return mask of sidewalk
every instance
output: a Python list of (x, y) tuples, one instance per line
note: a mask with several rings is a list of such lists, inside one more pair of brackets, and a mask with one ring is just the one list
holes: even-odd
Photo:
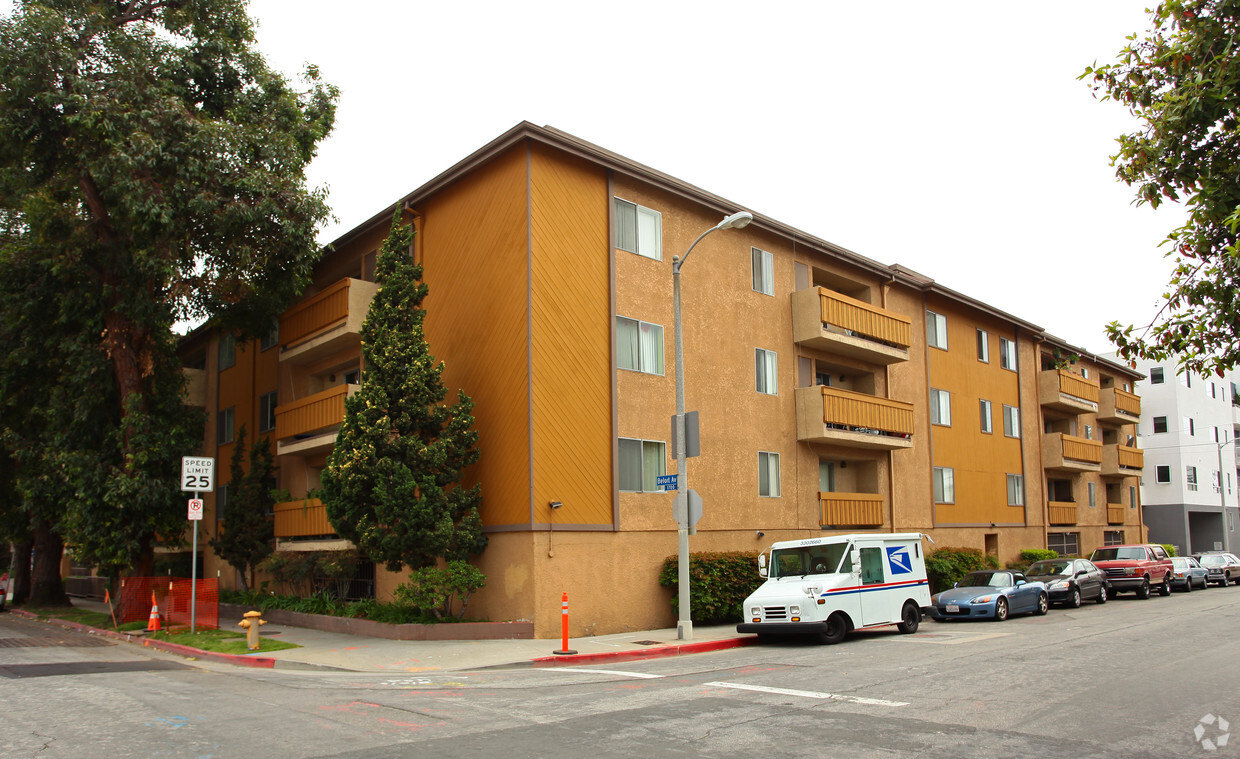
[[(148, 640), (138, 636), (84, 627), (86, 631), (205, 660), (222, 661), (238, 665), (290, 669), (330, 669), (367, 672), (421, 673), (521, 666), (545, 667), (594, 665), (720, 650), (756, 643), (756, 636), (737, 634), (734, 625), (695, 627), (692, 641), (678, 641), (676, 628), (568, 639), (572, 655), (554, 655), (562, 639), (454, 641), (397, 641), (320, 631), (280, 624), (270, 624), (263, 626), (261, 635), (298, 644), (299, 648), (239, 656), (219, 654)], [(74, 599), (75, 606), (106, 612), (108, 607), (98, 602)], [(222, 629), (230, 629), (232, 622), (220, 619)]]

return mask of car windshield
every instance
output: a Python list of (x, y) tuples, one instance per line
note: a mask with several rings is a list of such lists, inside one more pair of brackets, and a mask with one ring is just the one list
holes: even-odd
[(1090, 559), (1094, 561), (1123, 560), (1145, 560), (1147, 557), (1145, 549), (1141, 547), (1109, 547), (1096, 549)]
[(1191, 567), (1189, 560), (1187, 558), (1179, 557), (1173, 557), (1172, 560), (1174, 566), (1178, 569), (1183, 569)]
[(1027, 575), (1033, 576), (1066, 575), (1070, 573), (1072, 566), (1072, 561), (1066, 561), (1054, 560), (1052, 561), (1040, 561), (1030, 565), (1026, 572)]
[(851, 557), (848, 552), (849, 543), (834, 543), (833, 544), (777, 549), (773, 552), (770, 577), (792, 576), (802, 576), (812, 574), (829, 574), (838, 571), (847, 573), (852, 571)]
[(1227, 564), (1227, 558), (1221, 555), (1208, 555), (1200, 557), (1199, 564), (1206, 566), (1222, 566)]
[(993, 572), (975, 572), (967, 574), (958, 584), (959, 587), (1008, 587), (1013, 584), (1011, 572), (998, 571)]

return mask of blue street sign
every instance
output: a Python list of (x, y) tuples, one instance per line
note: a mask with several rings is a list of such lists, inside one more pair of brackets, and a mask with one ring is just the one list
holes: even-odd
[(662, 475), (656, 476), (656, 486), (662, 487), (666, 490), (670, 491), (678, 489), (678, 475), (674, 474), (669, 475)]

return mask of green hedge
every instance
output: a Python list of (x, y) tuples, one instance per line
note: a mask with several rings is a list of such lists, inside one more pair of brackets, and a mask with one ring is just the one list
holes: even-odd
[(956, 547), (944, 547), (927, 554), (925, 564), (932, 594), (950, 588), (966, 574), (971, 571), (1000, 568), (997, 558), (976, 548)]
[(1006, 568), (1023, 572), (1032, 564), (1038, 561), (1049, 560), (1059, 558), (1059, 554), (1055, 551), (1050, 549), (1024, 549), (1020, 552), (1018, 560), (1006, 563)]
[(1171, 544), (1161, 544), (1167, 552), (1168, 556), (1174, 557), (1177, 555), (1175, 546)]
[[(692, 553), (689, 558), (690, 608), (692, 622), (704, 624), (738, 622), (742, 620), (743, 600), (765, 581), (757, 575), (757, 554), (745, 552)], [(678, 555), (667, 557), (659, 577), (660, 585), (675, 590), (671, 600), (672, 607), (679, 613)]]

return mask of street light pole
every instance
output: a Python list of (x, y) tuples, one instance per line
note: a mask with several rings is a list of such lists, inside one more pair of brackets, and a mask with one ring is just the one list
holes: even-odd
[(689, 521), (687, 488), (684, 365), (681, 311), (681, 269), (694, 247), (705, 237), (715, 231), (723, 229), (738, 229), (746, 226), (754, 219), (749, 212), (737, 212), (726, 217), (718, 224), (702, 233), (689, 247), (682, 257), (673, 257), (674, 326), (676, 409), (676, 439), (675, 452), (677, 464), (676, 512), (679, 517), (678, 526), (678, 597), (679, 613), (677, 637), (680, 641), (693, 638), (690, 609), (688, 542)]

